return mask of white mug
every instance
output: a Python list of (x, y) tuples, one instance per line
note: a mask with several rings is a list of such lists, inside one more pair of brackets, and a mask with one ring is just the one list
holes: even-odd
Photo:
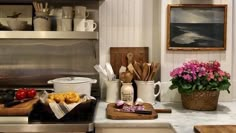
[(76, 18), (74, 20), (74, 31), (86, 31), (86, 19)]
[(89, 15), (88, 11), (87, 13), (87, 8), (84, 6), (75, 6), (75, 18), (87, 18)]
[(63, 31), (72, 31), (72, 19), (67, 19), (63, 18), (62, 20), (61, 18), (61, 26), (62, 24), (61, 29)]
[(95, 20), (86, 20), (86, 24), (85, 28), (86, 26), (86, 31), (91, 31), (91, 32), (95, 30), (97, 28), (97, 24), (93, 21)]
[(56, 21), (56, 30), (58, 31), (62, 31), (62, 19), (61, 18), (57, 18)]
[(72, 7), (70, 6), (63, 6), (62, 9), (62, 18), (72, 19), (73, 17)]
[(160, 87), (160, 81), (156, 82), (156, 83), (153, 81), (141, 81), (135, 80), (135, 82), (137, 86), (137, 97), (142, 99), (143, 101), (148, 103), (155, 104), (155, 100), (156, 98), (160, 93), (160, 88), (159, 90), (155, 95), (155, 89), (156, 85), (159, 85)]

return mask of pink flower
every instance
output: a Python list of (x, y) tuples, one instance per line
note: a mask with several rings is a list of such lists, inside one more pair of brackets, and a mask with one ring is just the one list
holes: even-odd
[(219, 76), (218, 81), (221, 82), (222, 80), (221, 76), (220, 78)]
[(192, 80), (192, 77), (188, 74), (184, 75), (183, 74), (183, 78), (189, 82), (193, 81)]
[(220, 69), (217, 73), (221, 76), (225, 76), (225, 72), (224, 72), (221, 70)]

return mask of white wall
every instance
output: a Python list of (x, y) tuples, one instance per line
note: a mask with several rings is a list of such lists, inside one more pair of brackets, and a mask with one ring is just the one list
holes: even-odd
[[(179, 95), (177, 91), (173, 91), (168, 89), (170, 85), (169, 79), (170, 80), (169, 72), (176, 67), (180, 66), (185, 61), (192, 59), (197, 59), (203, 61), (212, 60), (216, 60), (220, 61), (222, 69), (226, 71), (231, 73), (232, 71), (232, 66), (231, 68), (232, 62), (232, 1), (226, 0), (197, 0), (199, 1), (193, 0), (163, 0), (161, 5), (162, 9), (162, 14), (161, 18), (162, 22), (161, 31), (162, 31), (161, 38), (161, 66), (162, 72), (161, 70), (162, 91), (161, 100), (164, 101), (180, 101)], [(211, 4), (228, 4), (228, 17), (227, 22), (228, 20), (227, 37), (227, 50), (225, 51), (167, 51), (166, 48), (166, 18), (167, 14), (166, 12), (166, 8), (168, 4), (202, 4), (200, 3)], [(233, 93), (229, 94), (225, 91), (226, 92), (221, 92), (220, 99), (222, 101), (227, 101), (232, 99), (232, 94)]]
[[(231, 53), (233, 53), (233, 61), (232, 70), (233, 68), (232, 74), (233, 72), (232, 81), (233, 85), (232, 88), (235, 88), (236, 86), (236, 68), (235, 70), (236, 66), (236, 55), (235, 50), (236, 52), (236, 45), (235, 47), (236, 41), (236, 2), (235, 0), (231, 0), (233, 1), (233, 32), (232, 36), (233, 40), (232, 46), (233, 44), (233, 51), (235, 51)], [(233, 99), (236, 100), (236, 90), (234, 91), (233, 92)]]
[[(100, 62), (103, 66), (109, 59), (109, 47), (120, 47), (124, 46), (133, 47), (138, 47), (149, 46), (149, 60), (154, 61), (161, 61), (161, 77), (162, 85), (161, 89), (162, 93), (161, 98), (162, 101), (179, 101), (179, 97), (178, 93), (174, 91), (170, 91), (168, 88), (170, 84), (169, 80), (170, 80), (169, 72), (175, 67), (179, 66), (185, 61), (190, 59), (209, 60), (213, 60), (215, 59), (220, 61), (223, 69), (228, 72), (232, 72), (232, 59), (232, 47), (233, 49), (232, 40), (232, 0), (106, 0), (101, 4), (100, 9), (100, 28)], [(202, 4), (200, 3), (209, 4), (228, 4), (228, 8), (227, 49), (226, 51), (194, 51), (196, 52), (188, 51), (166, 51), (166, 8), (168, 4)], [(225, 101), (231, 100), (233, 94), (236, 95), (234, 91), (234, 93), (228, 94), (225, 92), (221, 93), (220, 100)], [(234, 61), (234, 65), (236, 68), (236, 64)]]
[[(105, 0), (100, 6), (99, 14), (100, 16), (99, 21), (100, 25), (99, 29), (100, 35), (100, 62), (104, 67), (105, 62), (109, 62), (110, 58), (109, 53), (109, 47), (147, 47), (152, 48), (153, 42), (153, 36), (152, 32), (153, 28), (153, 0)], [(149, 48), (149, 60), (152, 60), (152, 52)], [(102, 98), (104, 98), (103, 86), (103, 82), (101, 82), (102, 88)]]

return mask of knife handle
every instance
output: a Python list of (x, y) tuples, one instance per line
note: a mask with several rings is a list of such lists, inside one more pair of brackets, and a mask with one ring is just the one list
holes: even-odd
[(135, 110), (135, 113), (140, 114), (144, 114), (148, 115), (152, 114), (152, 111), (146, 110)]
[(170, 109), (155, 109), (156, 113), (172, 113), (172, 110)]
[(21, 101), (10, 101), (12, 102), (8, 102), (4, 104), (4, 107), (10, 107), (21, 103)]

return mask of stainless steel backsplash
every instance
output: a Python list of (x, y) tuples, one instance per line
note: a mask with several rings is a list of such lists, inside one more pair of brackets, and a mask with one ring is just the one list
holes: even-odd
[(97, 40), (0, 40), (0, 87), (27, 86), (36, 86), (41, 87), (48, 86), (47, 81), (55, 78), (67, 76), (82, 76), (86, 77), (97, 78), (98, 76), (96, 72), (93, 67), (95, 64), (99, 63), (98, 42)]

